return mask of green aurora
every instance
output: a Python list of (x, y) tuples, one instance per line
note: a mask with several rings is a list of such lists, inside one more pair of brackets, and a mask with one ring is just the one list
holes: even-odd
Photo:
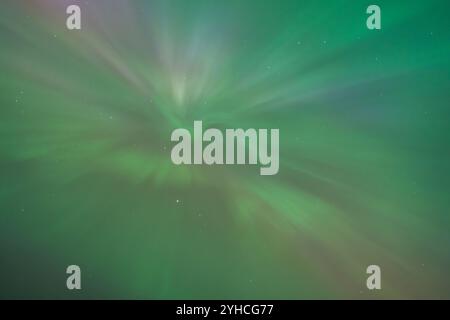
[[(0, 6), (0, 298), (209, 299), (352, 299), (450, 298), (450, 124), (450, 1), (373, 1), (382, 8), (382, 30), (366, 29), (368, 1), (275, 1), (230, 1), (2, 0)], [(191, 128), (194, 120), (202, 120), (205, 127), (226, 128), (280, 128), (280, 172), (273, 176), (259, 176), (259, 166), (175, 166), (170, 160), (172, 130), (182, 127)], [(70, 31), (65, 27), (67, 5), (79, 4), (82, 11), (82, 30)], [(82, 291), (66, 290), (66, 266), (75, 264), (82, 268)], [(382, 290), (369, 291), (366, 287), (366, 268), (373, 263), (382, 269)]]

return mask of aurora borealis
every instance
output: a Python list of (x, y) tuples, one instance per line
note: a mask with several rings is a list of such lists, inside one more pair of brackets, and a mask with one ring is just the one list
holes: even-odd
[[(365, 25), (367, 1), (284, 1), (60, 0), (3, 0), (0, 5), (0, 298), (213, 299), (383, 299), (450, 298), (450, 195), (450, 75), (450, 3), (446, 1), (375, 1), (382, 9), (382, 30), (368, 30)], [(258, 166), (175, 166), (170, 159), (170, 133), (176, 128), (190, 128), (196, 119), (209, 128), (280, 128), (280, 168), (277, 175), (260, 177)], [(67, 265), (78, 264), (82, 270), (82, 291), (75, 292), (65, 289)], [(82, 30), (68, 31), (65, 24), (67, 5), (78, 4), (82, 11)], [(366, 287), (366, 268), (373, 263), (382, 269), (382, 291), (369, 291)]]

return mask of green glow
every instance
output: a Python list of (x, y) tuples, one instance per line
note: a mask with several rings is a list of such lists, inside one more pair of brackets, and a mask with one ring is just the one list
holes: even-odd
[[(1, 297), (68, 298), (450, 298), (449, 171), (450, 26), (448, 1), (376, 1), (382, 9), (382, 31), (368, 31), (365, 25), (367, 1), (186, 1), (82, 1), (82, 31), (68, 31), (65, 27), (65, 6), (78, 1), (4, 0), (0, 12), (0, 248), (3, 257), (0, 266)], [(173, 166), (170, 157), (170, 134), (176, 127), (190, 128), (194, 120), (202, 120), (205, 126), (220, 128), (280, 128), (280, 172), (274, 176), (259, 176), (259, 166)], [(372, 263), (382, 266), (382, 291), (374, 293), (365, 289), (366, 267)], [(81, 265), (83, 291), (75, 293), (65, 290), (66, 266)]]

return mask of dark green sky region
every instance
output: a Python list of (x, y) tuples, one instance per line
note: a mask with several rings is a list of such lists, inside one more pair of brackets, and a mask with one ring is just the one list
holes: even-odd
[[(345, 299), (450, 298), (450, 195), (449, 107), (450, 95), (450, 2), (443, 1), (316, 1), (231, 1), (1, 0), (0, 9), (0, 298), (215, 299)], [(174, 165), (171, 160), (171, 132), (177, 128), (192, 129), (194, 120), (202, 120), (204, 128), (276, 128), (280, 130), (280, 170), (276, 176), (260, 176), (259, 165)], [(66, 268), (74, 263), (82, 269), (82, 291), (69, 291), (66, 287)], [(66, 29), (66, 6), (77, 3), (81, 8), (82, 30)], [(367, 30), (366, 7), (378, 3), (382, 13), (382, 30)], [(366, 268), (371, 264), (380, 265), (382, 290), (368, 290)]]

